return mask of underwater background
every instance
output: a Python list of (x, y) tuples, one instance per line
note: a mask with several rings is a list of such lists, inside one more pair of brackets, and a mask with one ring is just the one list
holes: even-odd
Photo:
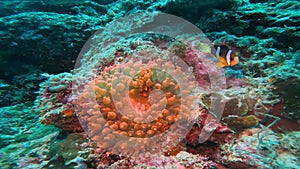
[[(219, 169), (244, 168), (275, 168), (296, 169), (300, 168), (300, 124), (300, 1), (296, 0), (154, 0), (147, 1), (139, 0), (132, 1), (127, 0), (1, 0), (0, 5), (0, 100), (0, 169), (18, 168), (23, 169), (53, 168), (58, 169), (79, 168), (215, 168)], [(101, 80), (102, 77), (114, 79), (113, 75), (101, 76), (102, 74), (120, 69), (126, 71), (131, 65), (129, 55), (139, 50), (148, 48), (171, 51), (180, 57), (192, 68), (198, 85), (207, 85), (207, 68), (196, 58), (203, 55), (207, 56), (213, 48), (208, 41), (195, 42), (198, 48), (205, 52), (197, 53), (191, 44), (184, 45), (161, 36), (149, 37), (142, 34), (123, 39), (113, 33), (125, 30), (138, 29), (139, 25), (131, 23), (108, 27), (106, 25), (120, 18), (134, 14), (162, 12), (182, 18), (197, 26), (214, 45), (225, 45), (238, 54), (239, 63), (233, 66), (219, 67), (213, 64), (209, 70), (220, 69), (226, 73), (224, 89), (217, 93), (220, 104), (224, 102), (224, 110), (221, 120), (216, 122), (209, 108), (212, 104), (208, 98), (212, 93), (202, 93), (193, 98), (201, 103), (197, 111), (186, 110), (190, 116), (199, 115), (192, 121), (190, 130), (180, 142), (162, 153), (136, 157), (126, 156), (117, 150), (107, 151), (107, 141), (115, 137), (109, 135), (99, 141), (86, 132), (76, 117), (86, 104), (79, 101), (84, 95), (75, 96), (71, 94), (74, 86), (80, 87), (84, 84), (93, 85), (87, 82), (90, 77)], [(131, 125), (112, 111), (108, 111), (100, 106), (111, 126), (126, 132), (126, 135), (144, 138), (144, 134), (151, 137), (155, 131), (159, 135), (161, 125), (144, 126), (135, 124)], [(108, 45), (96, 52), (91, 51), (82, 51), (83, 46), (96, 31), (105, 28), (108, 39), (116, 40), (113, 45)], [(109, 83), (95, 82), (99, 89), (99, 98), (102, 105), (109, 106), (111, 98), (105, 92), (110, 91), (111, 87)], [(164, 75), (156, 82), (176, 94), (176, 85), (172, 80), (165, 84), (162, 80), (171, 79)], [(211, 130), (205, 124), (206, 119), (214, 133), (204, 142), (199, 141), (200, 133)], [(163, 118), (167, 121), (166, 126), (167, 130), (174, 121), (173, 116), (166, 114)], [(143, 80), (142, 85), (152, 86), (143, 75), (136, 76), (134, 80)], [(82, 66), (76, 66), (80, 52), (86, 52), (85, 58), (80, 61)], [(86, 68), (91, 64), (96, 67), (92, 76)], [(101, 130), (100, 122), (94, 121), (91, 126)], [(79, 109), (74, 108), (74, 102), (79, 105)], [(127, 144), (119, 147), (125, 151)], [(152, 22), (141, 18), (140, 22)], [(167, 104), (173, 103), (169, 96)], [(158, 64), (153, 60), (147, 64)], [(118, 90), (124, 88), (119, 84)], [(126, 104), (125, 100), (119, 104)]]

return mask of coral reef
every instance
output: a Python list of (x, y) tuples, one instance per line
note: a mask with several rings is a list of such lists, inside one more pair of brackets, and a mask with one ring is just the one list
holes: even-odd
[[(196, 77), (199, 87), (208, 88), (209, 78), (204, 62), (197, 58), (207, 55), (206, 50), (202, 50), (208, 45), (200, 43), (191, 43), (192, 46), (183, 46), (175, 42), (170, 42), (162, 36), (153, 38), (140, 36), (138, 40), (134, 37), (127, 39), (122, 39), (107, 51), (96, 53), (92, 50), (88, 51), (86, 57), (81, 60), (81, 65), (75, 70), (76, 76), (65, 73), (57, 75), (50, 75), (49, 80), (41, 84), (40, 96), (37, 100), (36, 111), (44, 115), (44, 120), (68, 131), (77, 132), (82, 131), (81, 125), (93, 141), (97, 142), (100, 149), (108, 150), (116, 154), (130, 155), (150, 150), (145, 148), (150, 146), (153, 151), (159, 150), (165, 153), (176, 155), (178, 152), (174, 140), (181, 140), (173, 136), (169, 137), (172, 143), (157, 139), (148, 139), (169, 129), (172, 124), (179, 121), (181, 133), (188, 133), (188, 128), (180, 120), (195, 116), (199, 121), (188, 119), (186, 123), (197, 123), (188, 135), (186, 139), (187, 144), (192, 145), (191, 151), (201, 144), (200, 132), (210, 134), (214, 129), (221, 134), (212, 136), (208, 141), (224, 145), (228, 140), (232, 140), (232, 133), (239, 133), (248, 128), (257, 126), (260, 120), (254, 113), (265, 113), (269, 110), (262, 103), (265, 98), (259, 94), (260, 90), (253, 87), (247, 81), (241, 82), (241, 79), (231, 77), (224, 80), (231, 81), (230, 86), (216, 93), (203, 92), (196, 94), (203, 103), (196, 112), (184, 108), (185, 113), (178, 116), (178, 105), (180, 96), (178, 90), (182, 84), (177, 84), (177, 79), (185, 79), (177, 75), (183, 74), (179, 70), (172, 70), (168, 62), (155, 58), (155, 56), (162, 57), (160, 49), (168, 49), (181, 57), (189, 66), (194, 66), (193, 71)], [(218, 123), (217, 119), (210, 110), (212, 106), (211, 97), (216, 94), (225, 105), (222, 122)], [(75, 118), (75, 114), (78, 115), (81, 124), (68, 122)], [(161, 93), (155, 90), (160, 89), (166, 94), (166, 99), (160, 99)], [(186, 96), (184, 105), (189, 105), (188, 101), (195, 98)], [(132, 137), (127, 145), (125, 140), (122, 136)], [(147, 50), (151, 51), (152, 58), (148, 60)], [(161, 72), (158, 68), (158, 62), (165, 72)], [(199, 48), (204, 52), (197, 52), (195, 45)], [(158, 116), (158, 121), (148, 123)], [(64, 112), (71, 112), (71, 116), (66, 116)], [(149, 106), (154, 104), (155, 109), (149, 109)], [(160, 52), (156, 54), (154, 48), (158, 48)], [(191, 87), (187, 83), (183, 90)], [(212, 68), (211, 72), (218, 72), (217, 69)], [(158, 108), (167, 106), (167, 109), (162, 110)], [(156, 98), (156, 102), (151, 101), (151, 97)], [(129, 107), (123, 103), (128, 103), (134, 107)], [(53, 107), (46, 107), (50, 102)], [(166, 72), (173, 73), (170, 77)], [(70, 95), (71, 87), (74, 93)], [(155, 115), (159, 110), (160, 116)], [(71, 86), (70, 79), (74, 80)], [(140, 113), (131, 113), (135, 110)], [(142, 120), (142, 123), (133, 122)], [(108, 58), (97, 59), (104, 56)], [(135, 62), (141, 58), (143, 61)], [(143, 147), (137, 145), (150, 145)]]
[[(299, 168), (299, 104), (300, 87), (299, 78), (300, 61), (299, 26), (300, 17), (298, 10), (299, 0), (229, 0), (201, 1), (193, 0), (188, 2), (180, 0), (134, 1), (124, 0), (81, 0), (69, 1), (39, 0), (27, 1), (15, 0), (0, 2), (1, 43), (0, 50), (0, 115), (1, 119), (0, 168), (199, 168)], [(105, 24), (127, 15), (147, 11), (162, 11), (185, 18), (201, 28), (214, 43), (226, 43), (238, 51), (240, 61), (237, 66), (220, 69), (214, 66), (214, 59), (208, 59), (215, 52), (208, 40), (180, 36), (176, 29), (172, 30), (178, 41), (159, 35), (137, 34), (124, 38), (122, 33), (141, 29), (141, 23), (151, 25), (155, 17), (141, 17), (122, 22), (117, 25), (108, 25), (108, 29), (103, 29)], [(177, 60), (168, 58), (169, 62), (162, 62), (160, 66), (166, 67), (165, 71), (155, 70), (160, 61), (156, 58), (149, 59), (149, 55), (163, 57), (169, 54), (183, 60), (189, 69), (178, 66), (168, 68)], [(106, 37), (95, 36), (89, 50), (85, 48), (79, 55), (80, 61), (76, 61), (80, 48), (93, 32), (102, 29)], [(170, 135), (155, 141), (150, 139), (174, 128), (177, 128), (180, 136)], [(196, 83), (192, 85), (186, 76), (180, 77), (181, 73), (188, 70), (195, 76)], [(213, 79), (219, 79), (220, 90), (211, 91)], [(116, 92), (126, 93), (125, 89), (130, 89), (129, 95), (114, 97)], [(123, 143), (123, 136), (129, 137), (131, 142)], [(151, 155), (143, 152), (150, 148), (154, 148)], [(181, 100), (185, 100), (186, 107), (179, 107)], [(178, 91), (193, 91), (183, 96)], [(145, 69), (132, 72), (136, 66)], [(123, 79), (134, 77), (128, 84)], [(138, 156), (125, 157), (138, 152)], [(222, 115), (217, 111), (224, 108)], [(186, 83), (178, 83), (178, 78)], [(32, 102), (38, 94), (33, 107)], [(135, 113), (127, 110), (139, 110)], [(224, 73), (224, 78), (217, 76)], [(172, 127), (176, 124), (182, 128)], [(155, 155), (154, 151), (161, 152)]]
[(0, 151), (1, 161), (0, 159), (1, 168), (23, 168), (28, 167), (26, 163), (30, 163), (31, 167), (40, 168), (43, 166), (43, 161), (45, 161), (45, 157), (49, 148), (49, 143), (53, 142), (59, 133), (58, 129), (51, 126), (47, 126), (40, 124), (37, 120), (38, 116), (31, 111), (32, 103), (30, 102), (21, 104), (17, 104), (13, 106), (2, 107), (0, 108), (1, 136), (0, 147)]
[[(268, 96), (269, 103), (273, 105), (281, 100), (286, 104), (286, 109), (284, 113), (286, 117), (299, 119), (299, 109), (297, 108), (299, 104), (298, 94), (299, 88), (298, 82), (299, 80), (299, 39), (299, 26), (300, 16), (296, 9), (299, 5), (299, 1), (285, 1), (277, 0), (272, 2), (266, 1), (256, 1), (244, 2), (244, 5), (236, 6), (228, 10), (219, 9), (210, 11), (210, 15), (203, 15), (196, 24), (206, 32), (217, 42), (226, 41), (237, 47), (240, 51), (242, 63), (243, 74), (251, 78), (256, 85), (261, 88), (261, 92)], [(293, 92), (289, 91), (290, 85), (294, 88)], [(219, 26), (214, 24), (223, 22)]]
[(299, 144), (293, 141), (299, 137), (299, 132), (293, 132), (281, 134), (275, 133), (270, 130), (264, 130), (264, 131), (257, 129), (248, 129), (244, 131), (234, 143), (224, 144), (222, 147), (224, 155), (221, 160), (239, 162), (237, 161), (243, 162), (247, 161), (248, 165), (258, 165), (263, 168), (299, 168), (299, 164), (295, 161), (299, 160)]
[(138, 158), (127, 159), (123, 159), (111, 165), (111, 168), (115, 168), (124, 167), (137, 169), (140, 168), (155, 168), (159, 169), (164, 168), (201, 168), (205, 169), (209, 168), (213, 168), (217, 165), (205, 157), (203, 157), (198, 155), (194, 155), (187, 152), (181, 151), (175, 156), (171, 156), (167, 157), (162, 155), (160, 156), (154, 156), (150, 154), (143, 155)]
[[(49, 13), (39, 12), (29, 12), (27, 13), (19, 13), (15, 15), (0, 18), (0, 20), (2, 27), (0, 33), (2, 37), (1, 43), (2, 45), (0, 50), (4, 53), (1, 53), (6, 61), (14, 61), (15, 65), (19, 64), (30, 65), (42, 70), (46, 70), (50, 73), (56, 73), (70, 70), (79, 51), (78, 49), (90, 34), (89, 31), (98, 30), (101, 26), (101, 18), (97, 18), (88, 16), (82, 16), (66, 15), (48, 12)], [(11, 76), (25, 71), (18, 66), (13, 67), (3, 64), (2, 69), (6, 69), (7, 75), (1, 74), (1, 76)], [(83, 22), (83, 17), (86, 17), (86, 23)], [(79, 33), (84, 29), (85, 34)], [(73, 51), (70, 53), (67, 51)], [(34, 48), (37, 50), (32, 50)]]
[(48, 77), (47, 81), (40, 84), (40, 96), (36, 100), (34, 108), (34, 111), (41, 115), (41, 123), (48, 124), (52, 124), (65, 130), (73, 132), (78, 132), (83, 131), (81, 127), (74, 111), (73, 104), (69, 98), (71, 94), (71, 86), (73, 78), (73, 75), (69, 73), (63, 73), (51, 76), (47, 74), (43, 75)]
[(73, 1), (66, 0), (57, 2), (52, 0), (39, 0), (29, 1), (16, 0), (1, 2), (0, 8), (3, 8), (0, 13), (0, 24), (1, 29), (0, 34), (2, 37), (0, 43), (2, 44), (0, 48), (1, 60), (12, 63), (15, 67), (0, 63), (1, 67), (0, 77), (6, 77), (13, 76), (24, 71), (19, 65), (29, 65), (48, 73), (58, 73), (72, 70), (81, 47), (93, 32), (101, 28), (104, 24), (128, 14), (142, 12), (146, 10), (153, 11), (159, 8), (163, 8), (170, 1), (158, 1), (154, 3), (148, 2), (143, 3), (136, 1), (101, 1), (93, 0), (83, 1), (79, 0)]
[[(270, 54), (274, 52), (272, 49), (286, 49), (291, 48), (296, 52), (299, 48), (299, 42), (295, 39), (299, 38), (298, 29), (299, 31), (299, 13), (295, 10), (289, 10), (294, 8), (300, 3), (297, 1), (284, 1), (278, 0), (273, 2), (257, 3), (249, 3), (235, 7), (227, 11), (221, 10), (217, 10), (211, 11), (212, 19), (207, 18), (205, 15), (199, 19), (198, 24), (200, 28), (206, 32), (215, 32), (216, 37), (228, 38), (224, 36), (226, 33), (229, 39), (226, 40), (232, 40), (235, 38), (240, 39), (241, 43), (235, 43), (243, 47), (248, 47), (253, 53), (255, 50), (254, 57), (263, 53)], [(214, 24), (220, 22), (224, 24), (216, 25)], [(256, 38), (262, 40), (261, 42), (257, 42)], [(262, 47), (261, 50), (256, 50), (258, 47)], [(223, 22), (221, 21), (227, 20), (227, 22)], [(263, 42), (266, 46), (262, 46)], [(222, 32), (219, 35), (218, 32)]]
[(39, 90), (38, 84), (45, 80), (41, 75), (40, 77), (40, 73), (41, 72), (32, 70), (24, 74), (20, 74), (15, 76), (8, 79), (2, 80), (0, 82), (0, 100), (1, 98), (0, 106), (8, 106), (18, 104), (22, 104), (26, 102), (34, 101), (36, 97), (38, 94), (35, 92)]

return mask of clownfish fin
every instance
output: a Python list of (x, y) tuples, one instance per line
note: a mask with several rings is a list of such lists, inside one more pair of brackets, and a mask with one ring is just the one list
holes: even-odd
[(220, 68), (222, 68), (226, 66), (220, 62), (219, 62), (215, 65)]
[(233, 66), (239, 63), (239, 59), (236, 55), (236, 57), (234, 57), (233, 61), (231, 63), (232, 67)]
[(232, 50), (229, 50), (226, 55), (226, 61), (229, 66), (230, 66), (231, 62), (231, 58)]

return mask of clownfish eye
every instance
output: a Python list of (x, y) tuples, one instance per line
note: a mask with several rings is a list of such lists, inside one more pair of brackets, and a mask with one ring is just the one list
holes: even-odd
[(118, 56), (115, 61), (118, 63), (123, 62), (124, 61), (124, 57), (122, 56)]
[(123, 57), (120, 57), (116, 59), (120, 62), (123, 61)]

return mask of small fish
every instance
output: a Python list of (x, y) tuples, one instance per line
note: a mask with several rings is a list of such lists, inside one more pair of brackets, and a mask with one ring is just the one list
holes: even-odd
[(235, 66), (234, 65), (238, 64), (239, 60), (239, 59), (236, 52), (232, 49), (230, 49), (227, 45), (221, 44), (223, 45), (214, 45), (214, 46), (216, 49), (216, 55), (219, 59), (220, 62), (218, 63), (217, 64), (218, 67)]

